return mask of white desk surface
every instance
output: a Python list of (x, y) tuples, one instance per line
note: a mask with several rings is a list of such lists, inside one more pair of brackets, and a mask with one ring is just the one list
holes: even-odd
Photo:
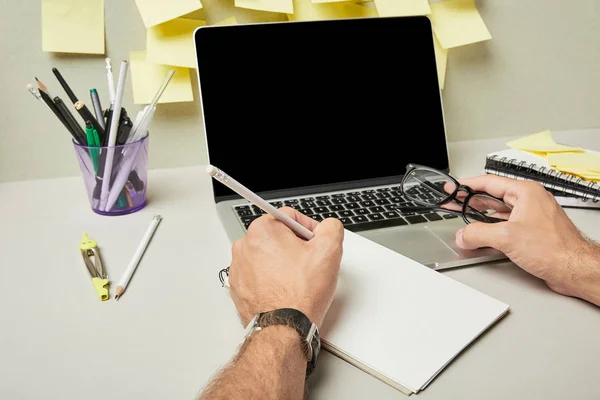
[[(89, 208), (80, 177), (0, 184), (0, 270), (3, 283), (0, 293), (0, 399), (192, 399), (218, 367), (230, 359), (243, 333), (231, 300), (218, 281), (217, 272), (230, 264), (230, 245), (215, 212), (208, 177), (201, 166), (193, 168), (151, 171), (149, 185), (149, 206), (130, 216), (106, 217), (95, 215)], [(597, 384), (600, 354), (600, 309), (579, 300), (554, 294), (542, 282), (526, 274), (508, 261), (447, 271), (443, 273), (511, 305), (511, 313), (456, 358), (416, 399), (544, 399), (600, 399), (600, 388)], [(311, 399), (401, 399), (407, 397), (325, 351), (310, 385)], [(451, 173), (460, 178), (483, 172), (485, 154), (504, 147), (505, 139), (451, 143)], [(111, 299), (103, 303), (96, 297), (77, 247), (83, 231), (99, 243), (112, 284)], [(155, 212), (165, 216), (125, 295), (118, 303), (113, 299), (114, 288)], [(582, 230), (595, 239), (600, 239), (600, 211), (568, 210), (569, 214)], [(559, 140), (600, 150), (600, 131), (584, 131), (553, 135)]]

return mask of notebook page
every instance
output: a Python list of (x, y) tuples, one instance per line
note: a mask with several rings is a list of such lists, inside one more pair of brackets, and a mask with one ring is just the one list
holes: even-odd
[(321, 330), (321, 336), (325, 342), (338, 349), (356, 362), (417, 393), (463, 349), (491, 325), (507, 312), (509, 306), (427, 267), (354, 233), (346, 230), (345, 234), (343, 259), (335, 298)]

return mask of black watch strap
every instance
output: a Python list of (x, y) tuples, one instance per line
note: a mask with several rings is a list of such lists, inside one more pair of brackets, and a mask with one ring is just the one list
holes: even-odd
[[(286, 325), (292, 327), (297, 331), (301, 338), (302, 348), (307, 358), (307, 367), (306, 378), (310, 375), (316, 366), (321, 347), (319, 333), (316, 325), (311, 322), (305, 314), (298, 310), (290, 308), (284, 308), (265, 312), (261, 312), (254, 317), (254, 329), (260, 328), (264, 328), (271, 325)], [(248, 329), (253, 329), (249, 325)]]

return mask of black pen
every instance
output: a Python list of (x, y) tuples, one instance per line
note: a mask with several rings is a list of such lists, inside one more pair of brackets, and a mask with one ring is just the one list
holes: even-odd
[(61, 122), (67, 129), (73, 136), (75, 134), (74, 133), (72, 129), (63, 116), (56, 105), (45, 91), (38, 89), (39, 92), (42, 99), (48, 106)]
[[(105, 135), (105, 131), (100, 124), (89, 110), (83, 103), (78, 110), (76, 105), (76, 108), (79, 113), (85, 122), (85, 121), (89, 120), (97, 131), (99, 136), (102, 137)], [(79, 102), (76, 96), (60, 73), (57, 68), (51, 68), (54, 74), (66, 93), (69, 98), (74, 105)]]
[(87, 142), (84, 130), (77, 122), (70, 111), (68, 109), (65, 103), (57, 95), (54, 99), (54, 103), (71, 129), (72, 134), (76, 141), (82, 145), (87, 147)]

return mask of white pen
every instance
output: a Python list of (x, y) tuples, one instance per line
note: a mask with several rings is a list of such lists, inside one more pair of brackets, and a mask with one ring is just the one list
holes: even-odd
[(129, 64), (127, 60), (122, 60), (119, 76), (117, 84), (113, 113), (116, 117), (111, 119), (110, 129), (105, 132), (108, 136), (108, 150), (105, 162), (104, 174), (102, 182), (100, 201), (100, 210), (106, 210), (106, 205), (109, 194), (109, 184), (111, 180), (115, 147), (117, 136), (119, 118), (118, 117), (121, 113), (121, 108), (125, 82)]
[(108, 84), (109, 94), (109, 100), (111, 105), (114, 104), (115, 98), (115, 87), (113, 73), (111, 63), (111, 59), (106, 57), (105, 61), (106, 65), (106, 71)]
[(219, 169), (209, 164), (206, 169), (207, 173), (216, 180), (222, 183), (241, 196), (263, 210), (270, 215), (284, 224), (299, 236), (307, 240), (313, 239), (314, 235), (311, 231), (284, 213), (273, 206), (269, 203), (229, 176)]
[(162, 219), (162, 215), (155, 214), (144, 236), (138, 246), (134, 254), (134, 255), (116, 288), (115, 295), (115, 299), (117, 300), (121, 297), (125, 290), (147, 247), (159, 224)]

